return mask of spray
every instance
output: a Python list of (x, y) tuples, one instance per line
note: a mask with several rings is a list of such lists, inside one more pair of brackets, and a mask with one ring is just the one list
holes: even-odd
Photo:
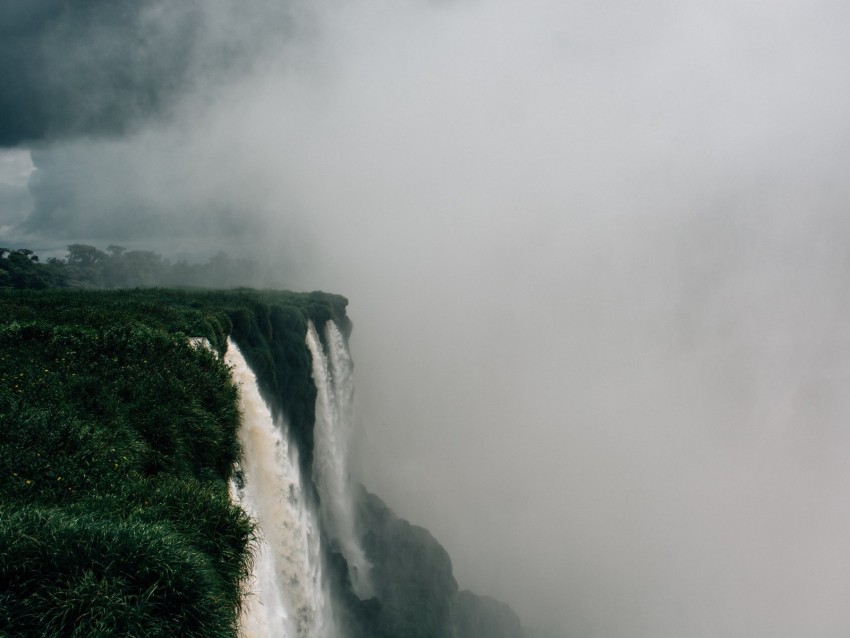
[(353, 504), (355, 500), (352, 493), (348, 463), (348, 451), (351, 426), (353, 419), (353, 365), (343, 336), (333, 321), (328, 321), (325, 327), (328, 355), (324, 350), (315, 326), (309, 321), (306, 341), (312, 356), (312, 372), (317, 391), (314, 446), (313, 476), (320, 498), (320, 512), (324, 526), (349, 564), (351, 582), (355, 593), (362, 598), (370, 597), (369, 565), (355, 530)]
[(256, 378), (236, 345), (230, 341), (225, 358), (240, 389), (240, 409), (243, 416), (239, 436), (242, 451), (241, 468), (244, 479), (241, 489), (234, 489), (236, 501), (258, 522), (259, 536), (248, 594), (240, 622), (240, 635), (246, 638), (326, 638), (335, 634), (328, 594), (322, 577), (320, 536), (315, 515), (307, 503), (298, 467), (297, 450), (288, 440), (285, 427), (278, 427), (260, 394)]

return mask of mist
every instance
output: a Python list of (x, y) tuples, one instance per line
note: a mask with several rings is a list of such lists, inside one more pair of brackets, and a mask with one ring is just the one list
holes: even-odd
[[(189, 49), (180, 48), (180, 80), (169, 84), (152, 104), (123, 93), (106, 126), (81, 105), (78, 119), (44, 115), (45, 125), (6, 132), (0, 184), (0, 240), (51, 249), (71, 242), (130, 243), (171, 253), (221, 249), (262, 259), (280, 271), (280, 285), (337, 292), (349, 297), (360, 421), (355, 439), (357, 476), (401, 515), (430, 529), (451, 554), (460, 586), (504, 599), (531, 625), (565, 637), (845, 637), (850, 629), (849, 401), (850, 221), (850, 82), (847, 78), (849, 7), (835, 1), (575, 2), (525, 1), (252, 3), (244, 13), (222, 0), (200, 7)], [(174, 48), (148, 50), (145, 69), (163, 69)], [(137, 28), (162, 35), (168, 20), (149, 2), (155, 19)], [(89, 104), (103, 93), (101, 85), (87, 85)], [(143, 72), (139, 93), (156, 77)]]

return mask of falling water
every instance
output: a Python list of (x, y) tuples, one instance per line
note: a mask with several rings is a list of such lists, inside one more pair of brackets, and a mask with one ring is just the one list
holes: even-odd
[(315, 326), (309, 321), (306, 340), (312, 356), (313, 379), (317, 389), (313, 474), (321, 502), (320, 510), (325, 529), (329, 531), (351, 568), (351, 579), (355, 592), (363, 599), (371, 594), (369, 584), (369, 566), (355, 531), (353, 506), (348, 467), (348, 448), (353, 406), (353, 367), (343, 335), (331, 320), (325, 325), (325, 335), (329, 353), (325, 354)]
[(331, 611), (321, 575), (321, 553), (318, 527), (304, 496), (295, 447), (290, 445), (284, 431), (276, 426), (270, 411), (259, 392), (256, 378), (235, 344), (229, 341), (225, 358), (240, 389), (240, 406), (242, 421), (239, 436), (242, 451), (241, 468), (245, 479), (242, 488), (236, 491), (236, 500), (258, 523), (260, 539), (256, 551), (250, 591), (240, 622), (240, 633), (245, 638), (325, 638), (334, 634)]

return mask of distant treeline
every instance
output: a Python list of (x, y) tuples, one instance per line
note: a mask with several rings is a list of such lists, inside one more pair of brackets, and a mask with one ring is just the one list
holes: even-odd
[(121, 246), (109, 245), (106, 252), (85, 244), (73, 244), (68, 247), (67, 256), (63, 259), (53, 257), (42, 262), (32, 250), (0, 248), (0, 288), (35, 289), (53, 288), (100, 289), (173, 286), (226, 288), (240, 286), (257, 285), (260, 275), (257, 263), (248, 259), (234, 259), (221, 251), (205, 263), (191, 264), (184, 260), (172, 262), (158, 254), (148, 250), (128, 250)]

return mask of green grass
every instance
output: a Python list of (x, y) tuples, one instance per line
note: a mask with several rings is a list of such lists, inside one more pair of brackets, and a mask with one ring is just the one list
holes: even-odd
[(233, 586), (215, 568), (210, 557), (166, 520), (152, 522), (140, 516), (121, 517), (108, 510), (98, 510), (92, 503), (69, 508), (49, 508), (30, 506), (4, 509), (0, 526), (0, 571), (8, 585), (0, 594), (4, 635), (73, 636), (233, 636), (238, 602), (234, 597)]
[(220, 355), (229, 335), (235, 339), (260, 378), (261, 388), (277, 412), (286, 412), (304, 451), (312, 449), (315, 395), (304, 337), (308, 318), (319, 324), (332, 318), (348, 331), (344, 298), (322, 293), (299, 294), (270, 291), (190, 291), (149, 289), (129, 291), (0, 291), (0, 589), (0, 636), (158, 636), (235, 637), (242, 582), (251, 564), (252, 522), (229, 501), (228, 482), (239, 454), (237, 391), (220, 356), (189, 344), (188, 336), (205, 336)]

